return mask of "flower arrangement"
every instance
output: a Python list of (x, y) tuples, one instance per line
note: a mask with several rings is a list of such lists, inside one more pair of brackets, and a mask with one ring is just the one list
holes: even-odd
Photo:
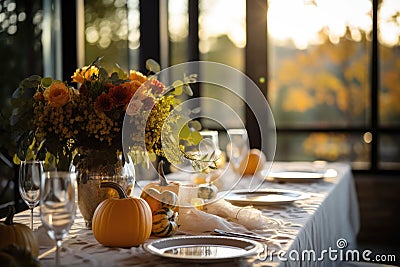
[[(38, 158), (46, 161), (60, 169), (68, 169), (72, 163), (76, 161), (81, 153), (92, 149), (109, 151), (102, 154), (103, 159), (112, 161), (115, 157), (115, 153), (122, 153), (122, 128), (126, 114), (130, 121), (134, 121), (137, 128), (144, 130), (131, 137), (129, 148), (133, 151), (140, 149), (140, 141), (144, 140), (145, 148), (150, 155), (165, 156), (161, 140), (161, 135), (163, 125), (171, 110), (180, 103), (179, 97), (184, 91), (190, 95), (189, 83), (195, 82), (196, 76), (192, 75), (175, 84), (175, 88), (168, 88), (153, 75), (147, 76), (138, 71), (130, 70), (128, 74), (118, 67), (111, 74), (100, 65), (101, 60), (98, 59), (91, 64), (76, 70), (71, 77), (72, 83), (77, 83), (77, 89), (66, 82), (55, 80), (34, 75), (24, 79), (14, 93), (12, 101), (14, 108), (11, 123), (18, 145), (18, 150), (14, 157), (14, 161), (17, 165), (20, 160)], [(192, 131), (182, 139), (186, 142), (194, 144), (200, 142), (201, 138), (197, 131)], [(148, 61), (150, 75), (155, 73), (157, 66), (153, 61)], [(181, 118), (177, 117), (172, 120), (177, 121)]]

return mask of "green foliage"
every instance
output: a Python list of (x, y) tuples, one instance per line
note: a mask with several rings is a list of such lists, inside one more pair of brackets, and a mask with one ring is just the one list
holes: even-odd
[(157, 73), (160, 72), (161, 68), (159, 64), (153, 59), (149, 59), (147, 60), (146, 61), (146, 69), (153, 73)]

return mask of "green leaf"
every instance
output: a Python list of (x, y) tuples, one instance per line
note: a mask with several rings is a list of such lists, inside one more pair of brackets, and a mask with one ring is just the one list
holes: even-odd
[(153, 59), (150, 59), (146, 60), (146, 69), (150, 71), (151, 72), (156, 73), (160, 72), (161, 68), (159, 64)]
[(173, 98), (172, 101), (173, 108), (174, 107), (176, 107), (182, 103), (182, 100), (181, 100), (177, 98)]
[(41, 86), (45, 88), (49, 87), (51, 85), (53, 81), (54, 80), (50, 77), (46, 77), (42, 79), (41, 80)]
[(191, 134), (191, 132), (187, 124), (185, 124), (181, 130), (179, 135), (180, 139), (188, 139)]
[(188, 84), (185, 84), (183, 87), (184, 92), (189, 96), (193, 96), (193, 92), (191, 88)]
[(213, 151), (210, 156), (209, 159), (214, 160), (215, 156), (215, 151)]
[(200, 131), (202, 128), (202, 126), (200, 122), (195, 120), (191, 121), (189, 123), (190, 128), (192, 128), (197, 131)]
[(27, 78), (26, 78), (20, 82), (19, 86), (21, 89), (32, 88), (36, 88), (40, 85), (41, 77), (37, 75), (33, 75)]
[(118, 65), (120, 64), (115, 64), (115, 69), (113, 71), (119, 75), (117, 76), (121, 79), (128, 79), (128, 74)]
[(206, 154), (202, 156), (199, 160), (200, 161), (205, 161), (207, 159), (208, 155), (209, 154)]
[(100, 56), (96, 58), (89, 66), (90, 69), (90, 66), (98, 66), (100, 62), (104, 57), (105, 56)]
[(102, 81), (106, 80), (108, 78), (108, 74), (107, 70), (103, 68), (99, 68), (99, 74), (98, 72), (99, 78), (99, 80)]
[(19, 165), (21, 161), (21, 159), (16, 155), (18, 154), (14, 154), (13, 159), (14, 164)]
[(183, 92), (183, 82), (180, 80), (176, 80), (175, 82), (174, 80), (173, 86), (175, 90), (172, 93), (175, 95), (181, 95)]
[(119, 80), (120, 82), (120, 77), (118, 73), (117, 72), (113, 72), (110, 77), (110, 79), (113, 84), (117, 84), (118, 82)]
[(191, 139), (194, 144), (194, 145), (198, 145), (202, 140), (202, 137), (200, 133), (196, 131), (194, 132), (192, 132), (190, 136)]

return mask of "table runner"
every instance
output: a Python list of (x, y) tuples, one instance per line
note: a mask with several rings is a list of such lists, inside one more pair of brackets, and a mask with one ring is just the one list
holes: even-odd
[[(260, 188), (285, 189), (301, 191), (309, 194), (310, 198), (294, 202), (289, 204), (261, 206), (256, 207), (266, 217), (271, 219), (271, 224), (259, 229), (252, 229), (251, 232), (270, 238), (273, 242), (264, 242), (265, 248), (265, 253), (246, 258), (237, 259), (228, 263), (231, 266), (320, 266), (324, 262), (329, 262), (329, 266), (339, 265), (340, 261), (331, 259), (326, 255), (320, 258), (322, 250), (334, 249), (338, 250), (338, 241), (346, 242), (346, 247), (355, 247), (356, 235), (359, 229), (359, 221), (358, 206), (353, 178), (349, 165), (342, 163), (331, 163), (324, 167), (336, 169), (337, 177), (324, 179), (314, 183), (278, 183), (265, 181)], [(142, 246), (129, 248), (108, 248), (103, 246), (96, 241), (91, 231), (85, 228), (82, 216), (78, 213), (75, 221), (68, 236), (63, 243), (63, 250), (61, 254), (61, 262), (70, 266), (125, 266), (129, 265), (148, 266), (185, 266), (188, 264), (174, 261), (152, 255), (145, 251)], [(40, 238), (41, 266), (54, 266), (54, 242), (48, 239), (40, 225), (39, 208), (35, 208), (34, 218), (36, 233)], [(313, 167), (312, 163), (305, 162), (283, 163), (273, 163), (272, 169)], [(26, 211), (15, 215), (15, 221), (28, 224), (30, 212)], [(235, 189), (246, 188), (250, 179), (243, 177)], [(315, 251), (316, 259), (303, 259), (301, 253)], [(152, 237), (146, 242), (151, 242), (157, 238)], [(209, 231), (201, 234), (211, 234)]]

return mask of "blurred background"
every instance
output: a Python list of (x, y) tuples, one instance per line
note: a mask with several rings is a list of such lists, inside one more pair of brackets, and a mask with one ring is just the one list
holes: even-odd
[[(117, 62), (123, 70), (136, 69), (146, 72), (144, 64), (149, 57), (159, 62), (162, 68), (189, 61), (203, 60), (223, 63), (242, 71), (256, 83), (270, 104), (274, 116), (277, 134), (276, 161), (312, 161), (316, 160), (348, 162), (352, 166), (357, 186), (361, 216), (360, 245), (389, 249), (397, 246), (400, 239), (400, 195), (400, 43), (400, 1), (396, 0), (161, 0), (78, 0), (74, 1), (46, 0), (40, 1), (0, 0), (0, 96), (1, 106), (0, 167), (0, 208), (4, 217), (4, 207), (9, 203), (15, 203), (20, 210), (25, 209), (15, 185), (16, 169), (12, 157), (17, 148), (10, 131), (11, 95), (22, 79), (33, 74), (53, 77), (70, 82), (70, 76), (76, 68), (89, 64), (99, 56), (103, 56), (103, 66), (112, 68)], [(223, 88), (208, 84), (201, 84), (194, 88), (194, 97), (206, 96), (222, 100), (233, 108), (246, 124), (252, 147), (260, 147), (261, 138), (253, 115), (242, 99), (251, 98), (242, 81), (238, 79), (239, 88), (236, 95)], [(237, 127), (237, 121), (199, 101), (203, 116), (217, 117), (218, 121), (231, 128)], [(205, 128), (222, 131), (221, 123), (203, 118), (202, 124)]]

